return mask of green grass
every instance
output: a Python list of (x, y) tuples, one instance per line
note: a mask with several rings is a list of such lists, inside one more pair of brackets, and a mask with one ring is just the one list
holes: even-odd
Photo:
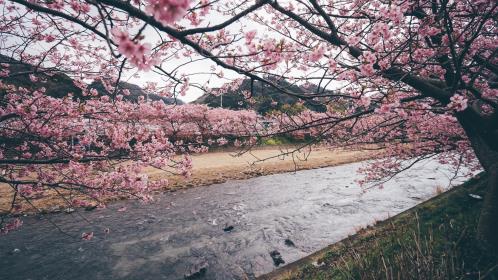
[(303, 140), (298, 140), (291, 137), (285, 136), (272, 136), (274, 137), (266, 138), (262, 138), (261, 141), (261, 145), (267, 146), (271, 146), (288, 145), (299, 143), (303, 143), (305, 141)]
[(432, 279), (498, 279), (498, 256), (482, 251), (476, 238), (476, 229), (482, 201), (469, 197), (470, 193), (484, 196), (486, 184), (486, 177), (482, 175), (477, 179), (473, 179), (454, 189), (392, 218), (362, 230), (358, 233), (307, 258), (264, 278), (279, 279)]

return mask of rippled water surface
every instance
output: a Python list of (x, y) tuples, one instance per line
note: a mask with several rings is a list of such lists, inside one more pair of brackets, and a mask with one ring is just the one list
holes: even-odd
[[(365, 192), (353, 181), (359, 177), (355, 173), (362, 163), (273, 175), (203, 187), (157, 196), (152, 203), (144, 204), (134, 201), (125, 201), (112, 204), (108, 208), (67, 214), (58, 214), (24, 218), (24, 226), (18, 232), (0, 236), (0, 279), (183, 279), (189, 276), (193, 279), (251, 279), (276, 268), (269, 252), (277, 250), (286, 264), (310, 254), (355, 232), (358, 228), (403, 211), (435, 195), (436, 187), (448, 187), (452, 174), (446, 167), (434, 161), (425, 161), (413, 169), (385, 184), (383, 189), (375, 188)], [(59, 232), (53, 223), (60, 227), (64, 232), (79, 237), (83, 231), (95, 231), (95, 238), (88, 242)], [(110, 235), (103, 234), (106, 227), (110, 228)], [(123, 212), (115, 211), (124, 206), (128, 209)], [(458, 179), (451, 183), (458, 184), (464, 179)]]

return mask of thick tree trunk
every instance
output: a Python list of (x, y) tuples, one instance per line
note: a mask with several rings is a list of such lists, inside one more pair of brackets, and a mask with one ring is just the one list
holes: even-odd
[(481, 241), (483, 246), (489, 251), (495, 254), (498, 254), (498, 164), (495, 164), (491, 169), (487, 171), (488, 175), (488, 182), (487, 191), (484, 198), (484, 202), (482, 207), (477, 230), (479, 240)]
[[(471, 122), (472, 118), (468, 118), (468, 115), (462, 114), (457, 116), (460, 123), (464, 129), (470, 141), (474, 151), (482, 166), (488, 175), (488, 183), (486, 192), (483, 203), (479, 220), (477, 232), (479, 240), (487, 251), (498, 254), (498, 151), (493, 147), (496, 145), (490, 145), (490, 134), (486, 131), (478, 128), (475, 122)], [(491, 141), (498, 141), (498, 139), (491, 139)]]

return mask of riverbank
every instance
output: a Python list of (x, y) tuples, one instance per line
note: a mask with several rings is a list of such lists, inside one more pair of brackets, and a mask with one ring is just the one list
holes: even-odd
[(476, 236), (476, 229), (486, 185), (486, 177), (482, 175), (466, 183), (391, 218), (370, 226), (347, 238), (328, 247), (279, 269), (257, 278), (262, 280), (303, 279), (498, 279), (498, 256), (484, 253), (480, 248)]
[[(307, 149), (294, 152), (295, 146), (280, 147), (261, 147), (239, 155), (236, 150), (222, 150), (192, 156), (193, 163), (192, 176), (188, 179), (153, 169), (146, 170), (151, 179), (168, 179), (169, 183), (162, 191), (170, 191), (225, 182), (229, 180), (236, 180), (286, 172), (326, 167), (366, 160), (375, 156), (375, 151), (366, 151), (337, 149), (315, 148), (311, 151)], [(23, 213), (54, 212), (67, 210), (72, 207), (58, 193), (53, 193), (31, 200), (32, 205), (23, 203)], [(0, 213), (7, 211), (11, 205), (13, 191), (7, 184), (0, 184)]]
[(307, 149), (300, 151), (294, 151), (295, 147), (289, 146), (284, 148), (266, 147), (258, 148), (254, 149), (249, 152), (238, 155), (236, 151), (219, 151), (196, 155), (192, 156), (193, 164), (192, 176), (188, 179), (178, 176), (170, 176), (161, 171), (153, 170), (147, 172), (152, 179), (162, 178), (166, 175), (169, 181), (168, 190), (175, 190), (197, 186), (201, 186), (222, 183), (228, 180), (239, 180), (268, 175), (296, 171), (327, 167), (356, 162), (372, 158), (376, 155), (374, 151), (368, 151), (336, 149), (332, 150), (324, 148), (316, 148), (311, 151)]

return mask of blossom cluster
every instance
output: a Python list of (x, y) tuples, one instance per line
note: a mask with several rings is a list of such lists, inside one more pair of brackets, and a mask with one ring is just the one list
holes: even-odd
[(157, 58), (151, 54), (151, 45), (147, 43), (143, 44), (138, 43), (130, 39), (128, 32), (116, 28), (112, 30), (113, 36), (117, 43), (119, 52), (127, 58), (129, 59), (130, 63), (136, 67), (140, 70), (149, 71), (157, 62)]
[(460, 94), (455, 94), (450, 98), (450, 102), (447, 107), (456, 111), (462, 111), (466, 109), (468, 105), (467, 106), (468, 101), (466, 97)]
[(166, 25), (171, 24), (183, 17), (190, 6), (190, 0), (148, 0), (147, 12), (152, 15), (155, 19), (161, 23)]

